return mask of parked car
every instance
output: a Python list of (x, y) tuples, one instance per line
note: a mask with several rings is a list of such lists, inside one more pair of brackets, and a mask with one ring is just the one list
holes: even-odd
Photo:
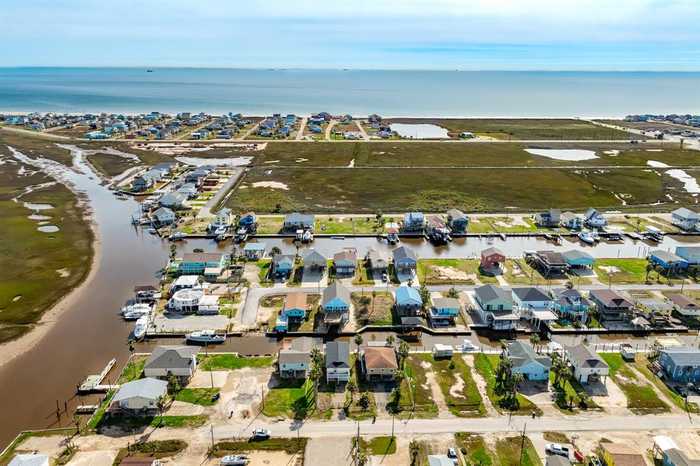
[(457, 458), (457, 453), (455, 449), (453, 448), (448, 448), (447, 456), (454, 459)]
[(253, 439), (256, 440), (262, 440), (269, 439), (271, 435), (271, 434), (270, 430), (262, 428), (257, 428), (253, 430)]
[(589, 458), (589, 465), (592, 466), (602, 466), (602, 463), (600, 459), (596, 456), (593, 456)]
[(549, 443), (545, 445), (545, 452), (548, 454), (563, 456), (569, 458), (570, 453), (568, 448), (563, 446), (560, 444), (553, 443)]
[(221, 466), (244, 466), (248, 464), (249, 460), (247, 456), (243, 455), (228, 455), (221, 458), (220, 463)]
[(382, 276), (382, 282), (386, 282), (388, 281), (388, 277), (387, 273), (383, 273)]
[(466, 339), (464, 339), (462, 344), (461, 347), (462, 351), (465, 352), (473, 351), (477, 350), (477, 346), (473, 344), (470, 340)]

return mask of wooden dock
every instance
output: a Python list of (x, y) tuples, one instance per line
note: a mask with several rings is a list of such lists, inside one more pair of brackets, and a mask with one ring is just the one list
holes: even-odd
[(78, 393), (87, 393), (106, 392), (111, 389), (119, 386), (117, 385), (106, 385), (102, 384), (107, 375), (112, 369), (116, 363), (116, 358), (114, 358), (109, 361), (100, 374), (88, 375), (85, 380), (78, 388)]

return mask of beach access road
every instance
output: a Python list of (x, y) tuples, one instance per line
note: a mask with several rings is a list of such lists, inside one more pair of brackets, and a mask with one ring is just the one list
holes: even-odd
[(232, 192), (232, 189), (238, 181), (244, 172), (243, 168), (237, 167), (239, 168), (232, 168), (232, 173), (229, 179), (224, 184), (215, 194), (199, 211), (197, 215), (197, 219), (205, 219), (213, 216), (212, 209), (216, 207), (223, 198), (228, 194)]

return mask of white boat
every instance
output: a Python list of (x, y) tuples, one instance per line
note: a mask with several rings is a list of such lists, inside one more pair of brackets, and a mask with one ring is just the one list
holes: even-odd
[(157, 229), (152, 227), (147, 230), (149, 234), (156, 235), (158, 233)]
[(310, 242), (314, 240), (313, 233), (310, 231), (312, 230), (305, 230), (303, 233), (302, 238), (302, 242)]
[(186, 340), (188, 343), (211, 344), (217, 344), (224, 343), (226, 338), (225, 335), (218, 335), (215, 331), (211, 330), (203, 330), (190, 333), (186, 335)]
[(585, 232), (583, 231), (578, 234), (579, 239), (583, 242), (587, 244), (591, 244), (591, 245), (595, 243), (595, 238), (592, 234), (591, 232)]
[(179, 231), (176, 231), (169, 236), (169, 239), (172, 241), (177, 241), (185, 239), (188, 236), (184, 233)]
[(148, 326), (149, 320), (149, 316), (141, 316), (136, 322), (133, 332), (133, 336), (135, 340), (139, 340), (143, 339), (146, 333)]
[(145, 303), (134, 303), (122, 307), (121, 311), (122, 317), (126, 320), (135, 320), (139, 319), (144, 316), (148, 316), (152, 313), (153, 307), (152, 305)]

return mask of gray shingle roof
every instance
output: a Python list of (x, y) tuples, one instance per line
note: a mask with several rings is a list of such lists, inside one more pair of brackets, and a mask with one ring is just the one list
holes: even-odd
[(400, 246), (393, 251), (393, 258), (395, 262), (406, 259), (412, 259), (413, 261), (417, 261), (417, 257), (415, 252), (411, 249), (405, 246)]
[(522, 287), (520, 288), (513, 288), (512, 291), (521, 301), (550, 301), (551, 299), (548, 294), (538, 288), (534, 287)]
[(578, 366), (590, 368), (601, 368), (608, 367), (607, 363), (596, 353), (586, 346), (580, 343), (579, 345), (567, 347), (567, 351), (571, 360), (576, 361)]
[(165, 381), (153, 378), (144, 378), (123, 384), (113, 398), (113, 402), (117, 402), (130, 399), (135, 397), (139, 397), (148, 399), (155, 400), (163, 396), (167, 393), (167, 382)]
[(512, 296), (510, 292), (499, 287), (492, 285), (484, 285), (475, 289), (475, 293), (481, 302), (489, 302), (495, 300), (505, 300), (510, 301), (512, 300)]
[(185, 346), (158, 346), (153, 351), (146, 362), (144, 369), (183, 369), (190, 368), (193, 364), (192, 356), (198, 352), (197, 348)]
[(514, 367), (521, 367), (532, 362), (538, 363), (548, 369), (551, 368), (551, 359), (546, 356), (538, 355), (531, 346), (527, 343), (515, 340), (509, 343), (508, 346), (508, 355)]
[(338, 342), (334, 341), (326, 344), (326, 349), (325, 360), (326, 368), (349, 368), (349, 344), (346, 342)]

